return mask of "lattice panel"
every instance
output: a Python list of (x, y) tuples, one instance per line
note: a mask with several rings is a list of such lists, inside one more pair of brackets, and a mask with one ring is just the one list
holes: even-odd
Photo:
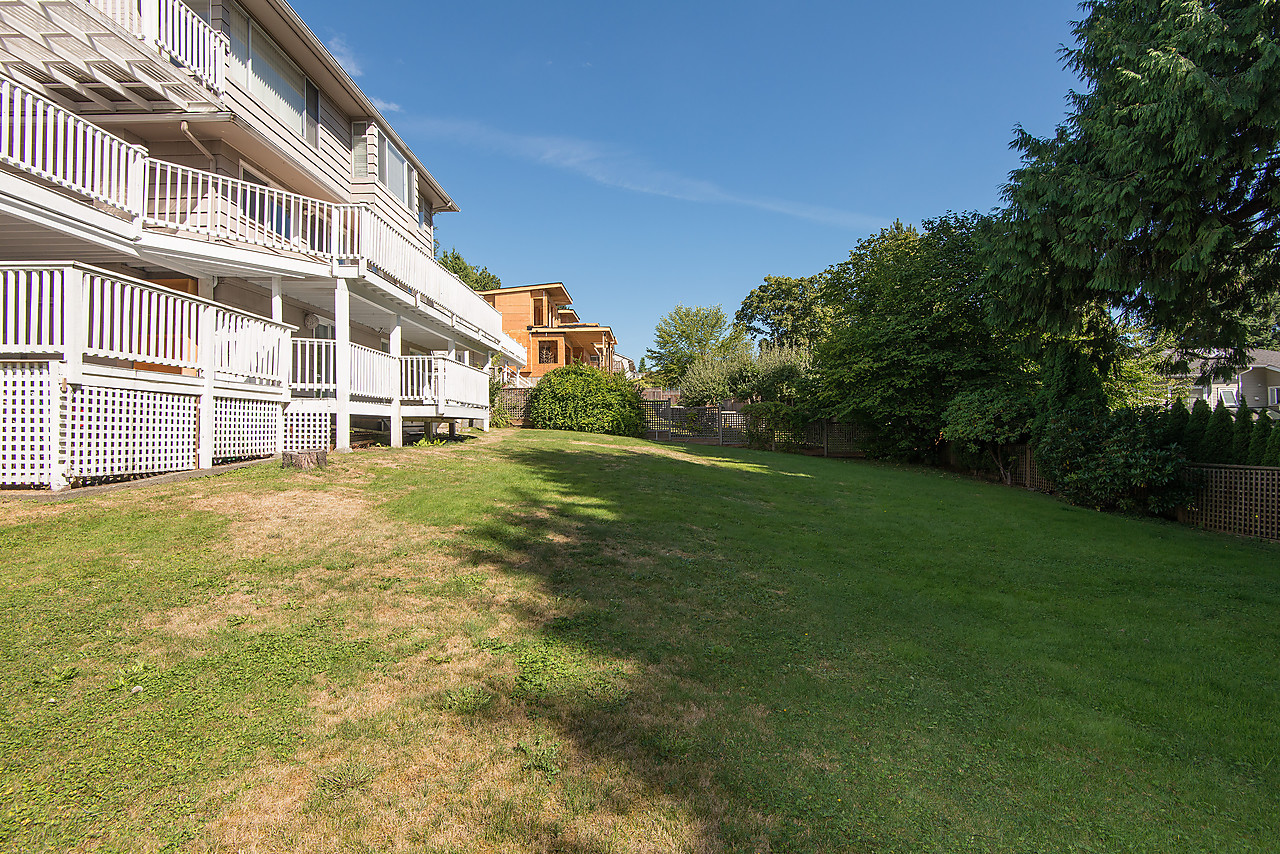
[(83, 386), (70, 392), (67, 411), (68, 475), (74, 478), (97, 478), (156, 473), (196, 468), (198, 464), (198, 397), (189, 395)]
[(56, 454), (53, 429), (57, 403), (48, 363), (26, 363), (0, 362), (0, 485), (47, 485), (51, 482)]
[(230, 398), (215, 398), (214, 443), (214, 458), (219, 461), (277, 454), (278, 429), (282, 412), (280, 404), (269, 401), (249, 400)]
[(1046, 493), (1054, 493), (1053, 484), (1041, 474), (1030, 446), (1024, 445), (1019, 447), (1017, 455), (1017, 466), (1012, 474), (1012, 482), (1016, 485), (1021, 485), (1031, 490)]
[(1194, 505), (1185, 515), (1189, 523), (1220, 531), (1270, 539), (1280, 539), (1280, 468), (1227, 466), (1193, 466), (1192, 477), (1197, 484)]
[(300, 411), (285, 413), (285, 430), (284, 451), (329, 450), (334, 447), (333, 438), (335, 428), (333, 415), (329, 413)]

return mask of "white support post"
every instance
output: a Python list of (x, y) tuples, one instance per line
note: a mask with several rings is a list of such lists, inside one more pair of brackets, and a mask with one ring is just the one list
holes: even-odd
[(217, 348), (215, 315), (216, 307), (209, 305), (201, 305), (198, 310), (197, 355), (202, 379), (199, 408), (198, 469), (213, 468), (215, 435), (215, 408), (214, 391)]
[(278, 323), (283, 323), (283, 306), (282, 283), (280, 276), (271, 278), (271, 314), (272, 320)]
[(64, 301), (63, 305), (65, 378), (69, 383), (78, 384), (83, 381), (83, 364), (84, 352), (87, 346), (88, 319), (86, 315), (84, 271), (76, 267), (66, 267), (63, 272)]
[(403, 319), (400, 315), (396, 315), (389, 336), (389, 354), (397, 358), (396, 369), (396, 385), (391, 405), (390, 441), (393, 448), (403, 447), (403, 423), (402, 408), (403, 378), (403, 363), (400, 359), (403, 355)]
[(348, 453), (351, 449), (351, 405), (352, 361), (350, 319), (350, 295), (347, 279), (337, 278), (335, 284), (334, 309), (335, 326), (336, 416), (336, 451)]

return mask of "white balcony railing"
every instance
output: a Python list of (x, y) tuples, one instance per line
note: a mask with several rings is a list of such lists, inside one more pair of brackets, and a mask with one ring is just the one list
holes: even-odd
[[(471, 367), (446, 357), (413, 355), (398, 357), (351, 343), (351, 393), (353, 397), (388, 402), (395, 399), (414, 404), (440, 404), (484, 410), (489, 409), (488, 374), (482, 369)], [(290, 387), (296, 392), (333, 397), (337, 392), (337, 343), (331, 340), (309, 339), (294, 339)]]
[(90, 4), (111, 18), (126, 31), (153, 45), (167, 56), (189, 70), (210, 89), (220, 95), (224, 90), (226, 56), (229, 50), (228, 38), (209, 24), (181, 0), (87, 0)]
[(0, 79), (0, 162), (41, 178), (97, 202), (132, 213), (131, 196), (136, 189), (131, 185), (146, 157), (146, 149), (127, 143), (43, 98), (8, 80)]
[(351, 344), (351, 392), (353, 396), (375, 400), (390, 401), (396, 398), (400, 384), (398, 358), (386, 353), (356, 344)]
[(109, 206), (148, 226), (281, 251), (298, 253), (324, 261), (364, 262), (377, 273), (449, 314), (454, 328), (518, 357), (522, 348), (501, 332), (501, 317), (497, 310), (434, 259), (426, 247), (400, 230), (367, 205), (333, 203), (148, 157), (145, 148), (129, 144), (11, 81), (0, 78), (0, 163), (42, 178), (94, 202)]
[(208, 371), (221, 380), (285, 387), (282, 357), (291, 328), (287, 326), (156, 285), (81, 265), (54, 267), (5, 263), (0, 268), (0, 354), (55, 354), (79, 362), (86, 356), (131, 362), (137, 368), (174, 368), (203, 374)]
[(360, 207), (353, 205), (335, 204), (266, 186), (148, 158), (143, 220), (147, 225), (195, 233), (272, 249), (293, 251), (323, 259), (354, 259), (359, 257)]
[(292, 342), (292, 353), (290, 387), (295, 391), (325, 395), (336, 394), (337, 389), (336, 366), (336, 342), (331, 340), (294, 338)]

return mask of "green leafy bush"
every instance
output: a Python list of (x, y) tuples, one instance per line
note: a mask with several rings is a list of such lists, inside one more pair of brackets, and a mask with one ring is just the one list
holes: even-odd
[(490, 426), (496, 428), (510, 427), (512, 423), (510, 415), (501, 399), (502, 383), (491, 377), (489, 381), (490, 421)]
[(1234, 451), (1234, 418), (1220, 399), (1210, 418), (1199, 448), (1198, 461), (1210, 464), (1231, 464), (1235, 462)]
[(529, 405), (529, 416), (532, 427), (542, 429), (554, 429), (638, 437), (644, 436), (645, 422), (638, 392), (623, 376), (584, 365), (568, 365), (554, 370), (543, 376), (532, 392)]
[[(741, 410), (746, 419), (746, 438), (748, 447), (759, 450), (773, 449), (782, 450), (790, 450), (793, 443), (788, 438), (804, 428), (807, 420), (802, 412), (796, 408), (787, 404), (774, 401), (750, 404), (745, 406)], [(778, 434), (782, 434), (781, 442)]]
[(1264, 412), (1257, 420), (1254, 425), (1251, 437), (1248, 464), (1255, 466), (1264, 465), (1267, 447), (1273, 430), (1273, 425), (1271, 420)]
[(1185, 462), (1174, 446), (1163, 444), (1163, 416), (1158, 408), (1125, 409), (1100, 413), (1088, 408), (1064, 410), (1050, 414), (1040, 422), (1034, 448), (1039, 469), (1066, 499), (1075, 504), (1107, 510), (1137, 511), (1162, 514), (1186, 505), (1191, 497), (1185, 474)]

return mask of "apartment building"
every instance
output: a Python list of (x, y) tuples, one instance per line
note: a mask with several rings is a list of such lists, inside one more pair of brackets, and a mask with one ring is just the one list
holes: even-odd
[(292, 8), (277, 0), (0, 0), (0, 485), (60, 488), (78, 483), (192, 468), (298, 448), (350, 448), (353, 428), (389, 432), (392, 445), (402, 444), (406, 424), (477, 419), (488, 424), (488, 367), (523, 368), (526, 348), (503, 332), (500, 313), (434, 260), (433, 218), (459, 208)]
[(610, 327), (581, 321), (572, 305), (572, 299), (563, 283), (547, 283), (481, 291), (480, 295), (501, 314), (504, 332), (527, 350), (527, 364), (511, 371), (509, 375), (515, 385), (530, 385), (547, 372), (563, 365), (579, 363), (612, 370), (617, 341)]

